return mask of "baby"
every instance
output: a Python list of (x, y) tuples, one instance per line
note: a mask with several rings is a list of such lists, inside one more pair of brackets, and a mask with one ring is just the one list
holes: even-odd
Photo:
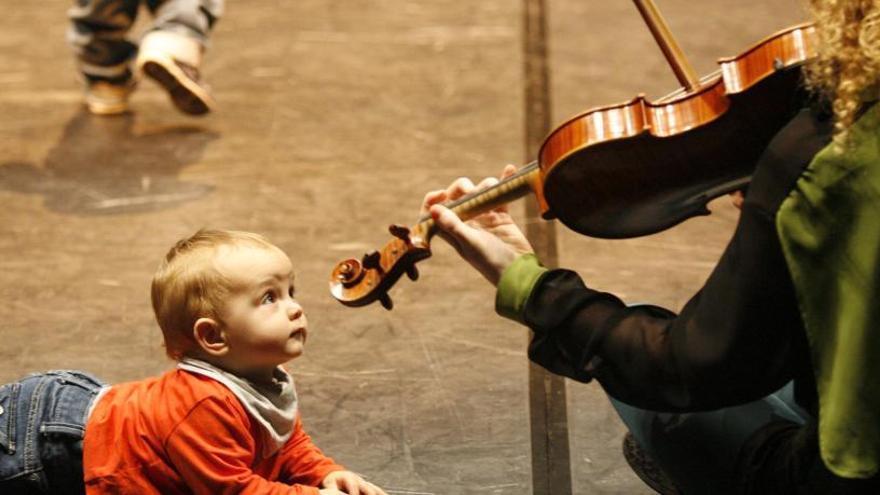
[(294, 297), (293, 271), (289, 257), (258, 234), (234, 231), (203, 230), (175, 244), (152, 279), (152, 302), (169, 356), (177, 361), (176, 368), (158, 377), (108, 387), (86, 373), (61, 370), (32, 376), (0, 388), (0, 493), (218, 494), (222, 493), (386, 495), (384, 491), (326, 457), (303, 431), (292, 377), (280, 365), (301, 355), (309, 332), (305, 313)]

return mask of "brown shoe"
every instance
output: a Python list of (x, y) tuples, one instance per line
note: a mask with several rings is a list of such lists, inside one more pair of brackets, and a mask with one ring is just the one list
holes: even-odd
[(200, 63), (202, 47), (194, 40), (174, 33), (155, 31), (145, 35), (140, 47), (136, 63), (136, 69), (139, 74), (145, 74), (160, 84), (169, 94), (173, 103), (180, 111), (192, 115), (202, 115), (211, 111), (215, 104), (208, 87), (201, 81), (198, 67)]
[(630, 432), (627, 432), (623, 440), (623, 455), (627, 462), (638, 477), (651, 488), (661, 495), (682, 495), (682, 492), (676, 487), (674, 483), (669, 477), (651, 458), (647, 453), (643, 451), (634, 437)]
[(117, 83), (101, 80), (88, 81), (86, 88), (85, 101), (86, 106), (90, 113), (97, 115), (107, 116), (124, 114), (129, 110), (128, 99), (134, 88), (134, 83), (130, 81), (126, 81)]

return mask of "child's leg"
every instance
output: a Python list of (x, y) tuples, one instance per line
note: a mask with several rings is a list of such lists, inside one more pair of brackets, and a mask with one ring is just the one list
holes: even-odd
[(126, 39), (126, 34), (134, 22), (139, 4), (139, 0), (76, 0), (75, 6), (70, 9), (68, 13), (72, 23), (68, 31), (68, 41), (75, 51), (78, 61), (78, 65), (86, 81), (85, 103), (90, 112), (97, 115), (116, 115), (124, 113), (128, 110), (128, 99), (134, 88), (131, 62), (136, 53), (136, 45)]
[(84, 373), (72, 371), (53, 371), (43, 374), (34, 374), (20, 381), (0, 386), (0, 492), (22, 494), (83, 494), (82, 441), (89, 408), (103, 385), (100, 381)]
[(130, 62), (136, 53), (136, 45), (126, 39), (126, 35), (136, 18), (139, 0), (76, 0), (74, 6), (67, 12), (72, 23), (68, 31), (68, 41), (74, 50), (78, 60), (80, 69), (89, 81), (99, 80), (123, 83), (131, 77)]
[(791, 383), (777, 392), (755, 402), (701, 413), (662, 413), (635, 408), (611, 398), (612, 404), (644, 452), (665, 471), (683, 493), (709, 493), (720, 494), (736, 492), (738, 482), (735, 478), (735, 470), (740, 449), (755, 431), (771, 422), (780, 420), (803, 424), (808, 417), (792, 402)]
[(147, 0), (147, 6), (154, 15), (153, 30), (179, 34), (195, 40), (204, 48), (208, 45), (210, 33), (215, 23), (223, 13), (224, 0)]
[(200, 71), (202, 56), (207, 45), (210, 31), (222, 12), (223, 0), (148, 0), (147, 4), (155, 17), (153, 27), (142, 39), (135, 69), (154, 79), (168, 92), (174, 105), (182, 112), (193, 115), (200, 115), (211, 111), (215, 104), (209, 89), (202, 80)]

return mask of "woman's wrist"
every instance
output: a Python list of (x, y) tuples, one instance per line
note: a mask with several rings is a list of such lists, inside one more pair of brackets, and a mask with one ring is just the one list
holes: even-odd
[(547, 270), (540, 262), (534, 253), (526, 253), (517, 257), (501, 274), (497, 284), (496, 301), (496, 312), (502, 316), (522, 323), (522, 313), (529, 296), (540, 278)]

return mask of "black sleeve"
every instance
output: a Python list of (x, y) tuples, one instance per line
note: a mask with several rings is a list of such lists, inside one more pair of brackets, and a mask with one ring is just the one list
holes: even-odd
[(553, 372), (584, 382), (596, 378), (610, 395), (638, 407), (669, 411), (705, 410), (755, 400), (779, 388), (794, 376), (803, 330), (792, 283), (776, 232), (775, 211), (813, 155), (828, 142), (827, 130), (806, 111), (798, 115), (771, 143), (758, 165), (733, 238), (702, 289), (691, 298), (679, 314), (652, 305), (627, 306), (615, 296), (590, 289), (570, 270), (553, 270), (544, 274), (529, 297), (524, 312), (525, 322), (535, 331), (529, 350), (529, 358)]

